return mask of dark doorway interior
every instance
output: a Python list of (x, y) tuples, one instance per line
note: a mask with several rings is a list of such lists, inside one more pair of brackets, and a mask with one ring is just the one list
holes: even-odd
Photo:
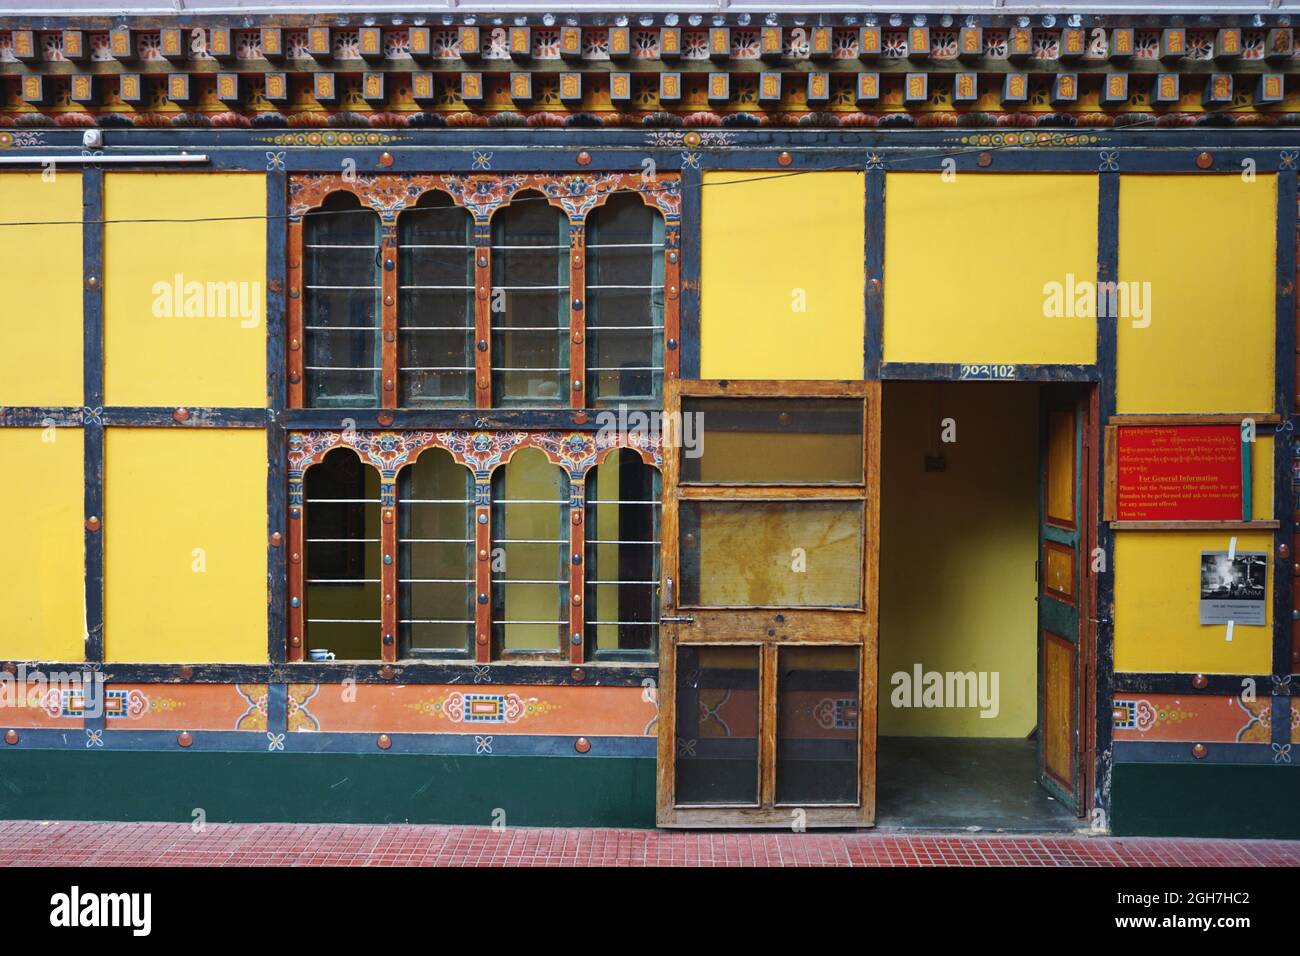
[(1031, 739), (917, 737), (883, 737), (878, 740), (877, 805), (876, 826), (881, 829), (954, 830), (976, 827), (993, 832), (1037, 831), (1042, 832), (1072, 831), (1082, 825), (1075, 815), (1038, 785), (1036, 742)]

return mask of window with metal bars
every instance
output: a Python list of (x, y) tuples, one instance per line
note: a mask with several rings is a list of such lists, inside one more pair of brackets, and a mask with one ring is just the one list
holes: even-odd
[(659, 612), (661, 490), (659, 473), (631, 449), (615, 449), (587, 475), (585, 489), (585, 628), (588, 655), (598, 659), (635, 659), (653, 657), (657, 649)]
[(586, 363), (589, 405), (598, 406), (621, 401), (643, 403), (661, 400), (664, 369), (664, 219), (636, 193), (620, 191), (589, 215), (586, 236)]
[[(624, 435), (589, 468), (581, 454), (595, 445), (590, 433), (537, 431), (479, 432), (467, 445), (464, 432), (368, 430), (352, 432), (291, 432), (288, 659), (397, 660), (414, 659), (491, 661), (523, 656), (569, 659), (647, 660), (656, 654), (659, 616), (661, 482), (657, 447)], [(498, 454), (501, 462), (484, 470), (481, 462)]]
[(548, 204), (542, 194), (526, 190), (494, 215), (492, 229), (492, 387), (495, 405), (567, 405), (569, 401), (569, 324), (570, 318), (569, 221), (562, 211)]
[(397, 324), (399, 404), (404, 407), (472, 405), (474, 399), (475, 271), (473, 220), (468, 211), (455, 205), (447, 194), (429, 191), (399, 217), (398, 294)]
[(380, 302), (382, 285), (379, 260), (380, 220), (374, 211), (363, 207), (354, 195), (343, 192), (331, 194), (321, 206), (305, 215), (303, 230), (304, 281), (302, 330), (304, 350), (305, 405), (316, 407), (366, 407), (380, 404), (381, 355)]
[(288, 390), (292, 407), (367, 408), (491, 407), (495, 408), (657, 406), (665, 381), (677, 372), (680, 280), (679, 182), (675, 175), (647, 180), (634, 173), (584, 175), (474, 176), (471, 190), (458, 177), (433, 174), (383, 174), (358, 180), (307, 175), (293, 181), (296, 210), (290, 220)]
[(320, 463), (308, 469), (304, 477), (305, 597), (307, 611), (304, 641), (307, 659), (331, 656), (343, 660), (373, 660), (378, 655), (381, 618), (380, 476), (373, 467), (363, 464), (352, 449), (334, 449)]

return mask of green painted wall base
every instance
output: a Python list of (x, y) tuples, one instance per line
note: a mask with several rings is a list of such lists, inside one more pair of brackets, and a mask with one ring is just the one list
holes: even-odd
[(655, 761), (651, 758), (460, 756), (409, 754), (333, 754), (30, 750), (0, 751), (0, 819), (48, 819), (118, 821), (193, 821), (196, 808), (202, 808), (207, 822), (436, 823), (472, 825), (654, 827)]
[(1300, 839), (1300, 767), (1283, 765), (1120, 763), (1113, 767), (1111, 795), (1111, 831), (1116, 835), (1194, 836), (1202, 837)]

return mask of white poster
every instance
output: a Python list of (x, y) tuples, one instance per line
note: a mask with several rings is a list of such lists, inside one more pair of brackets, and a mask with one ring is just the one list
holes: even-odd
[(1237, 552), (1231, 555), (1225, 551), (1215, 552), (1201, 552), (1200, 625), (1210, 625), (1234, 623), (1238, 625), (1265, 625), (1266, 574), (1268, 555), (1264, 552)]

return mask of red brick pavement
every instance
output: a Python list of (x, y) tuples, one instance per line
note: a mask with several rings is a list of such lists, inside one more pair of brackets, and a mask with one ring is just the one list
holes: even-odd
[(201, 833), (182, 823), (113, 823), (0, 821), (0, 866), (836, 866), (1020, 866), (1043, 867), (1258, 866), (1300, 866), (1300, 841), (1092, 837), (1080, 835), (909, 835), (881, 832), (787, 833), (572, 829), (500, 829), (439, 825), (211, 824)]

